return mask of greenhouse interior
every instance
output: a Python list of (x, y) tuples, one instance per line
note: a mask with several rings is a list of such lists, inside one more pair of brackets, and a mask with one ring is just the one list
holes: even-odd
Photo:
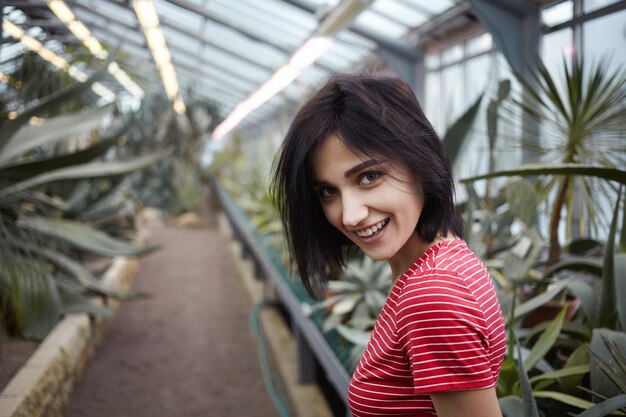
[[(409, 415), (414, 416), (594, 417), (626, 414), (626, 0), (0, 0), (3, 33), (0, 48), (0, 356), (2, 383), (0, 417), (255, 416), (305, 417)], [(416, 270), (443, 271), (433, 279), (452, 285), (444, 268), (453, 241), (474, 259), (495, 306), (501, 348), (486, 333), (487, 311), (468, 282), (474, 278), (453, 270), (475, 311), (460, 318), (455, 302), (426, 302), (406, 294), (437, 286)], [(459, 219), (458, 228), (443, 226), (425, 237), (434, 202), (448, 198), (430, 190), (440, 179), (451, 193), (449, 219)], [(441, 317), (411, 322), (407, 309), (450, 318), (472, 336), (459, 343)], [(481, 381), (461, 353), (476, 342), (489, 377)], [(437, 151), (423, 152), (414, 167), (407, 155), (429, 138)], [(441, 153), (449, 181), (425, 168)], [(423, 347), (432, 358), (434, 376), (424, 377)], [(355, 82), (368, 108), (356, 104)], [(338, 170), (359, 159), (365, 162), (345, 172)], [(427, 300), (451, 300), (433, 291)], [(428, 385), (427, 378), (441, 378), (446, 383)], [(396, 346), (396, 362), (386, 356)]]

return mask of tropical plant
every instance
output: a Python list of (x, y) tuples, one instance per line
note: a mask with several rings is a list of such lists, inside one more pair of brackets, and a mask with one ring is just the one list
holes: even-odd
[[(626, 165), (626, 154), (623, 148), (623, 141), (626, 135), (626, 71), (622, 66), (610, 73), (607, 58), (589, 64), (579, 56), (570, 63), (564, 59), (560, 74), (551, 74), (541, 60), (537, 60), (528, 77), (516, 74), (524, 89), (527, 98), (515, 102), (524, 112), (541, 125), (541, 146), (535, 149), (542, 162), (557, 163), (564, 167), (589, 166), (597, 169), (622, 167)], [(570, 229), (573, 224), (575, 211), (579, 211), (581, 218), (575, 222), (583, 229), (588, 222), (594, 229), (597, 225), (596, 215), (598, 211), (597, 194), (609, 195), (615, 192), (610, 183), (595, 181), (593, 176), (581, 176), (573, 172), (563, 171), (561, 175), (544, 176), (539, 188), (542, 196), (555, 195), (551, 208), (549, 230), (549, 248), (548, 265), (555, 264), (560, 258), (561, 246), (558, 233), (561, 222), (562, 209), (566, 208), (566, 236), (570, 237)]]
[[(594, 405), (593, 399), (586, 390), (590, 390), (597, 398), (606, 399), (622, 394), (623, 379), (620, 375), (622, 363), (613, 357), (625, 347), (624, 332), (626, 302), (615, 295), (624, 287), (623, 279), (626, 268), (626, 257), (621, 253), (615, 253), (616, 227), (620, 212), (621, 189), (615, 207), (604, 254), (604, 260), (571, 256), (539, 274), (540, 281), (552, 283), (545, 291), (517, 306), (518, 287), (523, 281), (512, 279), (508, 281), (503, 268), (493, 275), (511, 284), (515, 289), (504, 293), (512, 298), (508, 324), (509, 338), (508, 352), (503, 364), (498, 385), (498, 395), (501, 399), (501, 407), (507, 416), (536, 416), (523, 408), (536, 397), (540, 400), (546, 415), (560, 415), (568, 411), (592, 409)], [(552, 320), (541, 323), (530, 329), (519, 328), (520, 319), (566, 291), (575, 296), (582, 307), (574, 320), (566, 320), (567, 305), (562, 306), (560, 313)], [(598, 284), (596, 290), (580, 277), (581, 272), (597, 275)], [(614, 401), (597, 407), (595, 412), (611, 407), (622, 408), (621, 402)], [(598, 245), (588, 241), (581, 241), (575, 251)], [(515, 334), (524, 335), (525, 343), (529, 348), (520, 345)], [(554, 281), (555, 274), (568, 272), (569, 276)], [(522, 360), (520, 365), (514, 354), (517, 349)], [(537, 256), (530, 256), (527, 265), (536, 261)], [(586, 373), (590, 375), (588, 385), (583, 378)], [(516, 263), (511, 262), (511, 268), (516, 271)], [(559, 355), (566, 360), (564, 364), (560, 363)], [(612, 342), (600, 343), (610, 337)], [(597, 363), (608, 363), (604, 367)]]
[(360, 253), (348, 262), (339, 280), (329, 280), (326, 298), (312, 306), (312, 311), (319, 309), (329, 309), (322, 329), (327, 332), (342, 324), (357, 329), (365, 331), (373, 328), (376, 318), (383, 308), (389, 292), (391, 271), (386, 262), (375, 261)]
[[(102, 70), (86, 81), (58, 91), (28, 106), (13, 120), (4, 120), (0, 138), (0, 292), (2, 299), (2, 320), (6, 328), (26, 337), (41, 339), (64, 312), (80, 310), (105, 314), (107, 310), (86, 302), (89, 292), (118, 297), (125, 295), (102, 285), (98, 278), (78, 261), (86, 252), (102, 256), (129, 255), (142, 255), (154, 249), (147, 247), (141, 248), (111, 237), (85, 222), (88, 218), (111, 212), (113, 193), (99, 192), (93, 188), (93, 179), (117, 178), (152, 164), (165, 156), (164, 152), (118, 162), (93, 161), (104, 156), (116, 143), (123, 130), (100, 140), (92, 136), (91, 144), (83, 147), (67, 146), (68, 140), (78, 133), (95, 129), (114, 109), (110, 106), (103, 107), (50, 119), (41, 126), (26, 126), (29, 120), (69, 100), (73, 100), (105, 74)], [(84, 210), (83, 222), (77, 220)], [(119, 206), (112, 211), (119, 211)]]

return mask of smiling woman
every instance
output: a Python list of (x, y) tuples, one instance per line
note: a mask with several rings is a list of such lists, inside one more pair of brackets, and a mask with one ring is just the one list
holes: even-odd
[(330, 79), (298, 112), (286, 136), (275, 169), (272, 187), (285, 228), (292, 257), (296, 263), (304, 285), (313, 297), (321, 294), (329, 277), (338, 275), (351, 248), (357, 247), (374, 260), (386, 260), (391, 265), (393, 286), (373, 331), (371, 339), (351, 380), (348, 399), (354, 417), (400, 415), (449, 417), (463, 412), (470, 416), (501, 417), (495, 389), (506, 345), (503, 320), (495, 291), (487, 270), (462, 240), (462, 221), (454, 209), (454, 190), (450, 166), (441, 144), (409, 86), (398, 78), (367, 75), (339, 75)]

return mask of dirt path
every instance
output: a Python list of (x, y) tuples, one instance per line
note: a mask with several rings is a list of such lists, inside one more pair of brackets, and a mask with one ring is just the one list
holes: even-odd
[(248, 314), (250, 305), (223, 240), (215, 228), (188, 230), (168, 226), (152, 230), (151, 242), (163, 248), (143, 260), (134, 288), (151, 294), (150, 298), (125, 303), (107, 330), (102, 344), (77, 385), (65, 417), (138, 417), (277, 416), (276, 411), (265, 391), (257, 359), (256, 344), (250, 332)]

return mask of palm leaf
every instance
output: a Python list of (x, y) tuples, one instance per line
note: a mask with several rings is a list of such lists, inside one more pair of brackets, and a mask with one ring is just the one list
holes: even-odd
[(103, 118), (111, 114), (114, 107), (113, 104), (85, 111), (57, 117), (45, 122), (40, 126), (30, 126), (23, 128), (12, 137), (0, 154), (0, 167), (12, 159), (17, 157), (22, 154), (32, 150), (36, 147), (44, 145), (49, 145), (57, 141), (70, 138), (78, 133), (88, 130), (97, 128), (100, 124)]
[(127, 131), (130, 126), (130, 122), (123, 127), (109, 136), (102, 138), (95, 144), (86, 149), (66, 155), (52, 157), (33, 161), (21, 162), (10, 164), (0, 170), (0, 176), (15, 178), (21, 180), (56, 169), (88, 162), (106, 153), (110, 147), (116, 144), (121, 136)]
[(5, 198), (13, 194), (32, 188), (56, 181), (88, 178), (107, 177), (125, 174), (146, 167), (167, 156), (169, 152), (165, 151), (121, 162), (95, 162), (57, 169), (49, 172), (43, 173), (27, 180), (18, 182), (0, 190), (0, 198)]
[(514, 169), (495, 172), (477, 176), (461, 179), (461, 182), (466, 183), (473, 182), (479, 180), (500, 177), (523, 176), (552, 175), (578, 175), (591, 176), (616, 181), (622, 184), (626, 184), (626, 171), (620, 170), (615, 168), (601, 167), (587, 165), (568, 163), (557, 165), (527, 164)]
[(594, 405), (578, 415), (577, 417), (604, 417), (617, 410), (626, 407), (626, 394), (621, 394), (597, 404)]
[(31, 231), (37, 232), (56, 239), (66, 242), (75, 247), (88, 252), (103, 256), (140, 256), (154, 251), (157, 247), (136, 247), (122, 241), (113, 238), (106, 234), (87, 225), (77, 222), (66, 220), (32, 216), (22, 218), (18, 222), (18, 226)]

